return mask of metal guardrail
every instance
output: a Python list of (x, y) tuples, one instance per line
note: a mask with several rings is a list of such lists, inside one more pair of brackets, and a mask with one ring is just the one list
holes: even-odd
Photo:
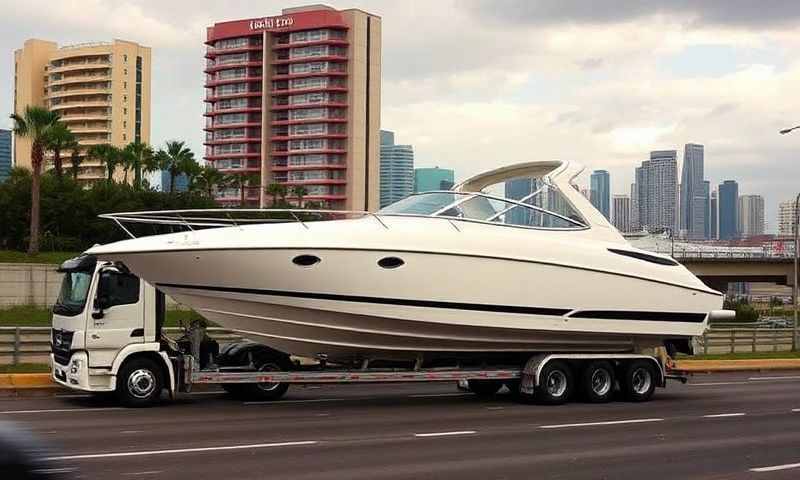
[(714, 328), (706, 331), (702, 336), (697, 338), (703, 354), (709, 354), (772, 352), (791, 351), (793, 331), (791, 328)]
[[(51, 327), (0, 327), (0, 365), (18, 365), (22, 363), (46, 363), (50, 356)], [(221, 343), (228, 343), (241, 340), (242, 336), (234, 330), (212, 327), (207, 329), (210, 337)], [(170, 337), (177, 336), (184, 331), (177, 326), (164, 329)]]

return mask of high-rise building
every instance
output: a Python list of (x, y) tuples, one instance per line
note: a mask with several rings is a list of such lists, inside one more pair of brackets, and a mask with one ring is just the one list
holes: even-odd
[(718, 207), (719, 211), (718, 218), (719, 240), (729, 240), (738, 238), (738, 185), (736, 181), (731, 180), (727, 180), (718, 186)]
[[(514, 200), (520, 200), (529, 195), (534, 191), (534, 187), (535, 181), (531, 178), (517, 178), (505, 182), (504, 187), (504, 197)], [(528, 225), (530, 222), (530, 213), (529, 209), (521, 208), (511, 209), (507, 214), (508, 218), (507, 222), (516, 225)]]
[(594, 207), (604, 215), (606, 219), (611, 219), (611, 210), (610, 201), (611, 197), (610, 188), (610, 176), (607, 170), (595, 170), (590, 177), (590, 201)]
[(612, 204), (613, 202), (613, 212), (612, 217), (614, 226), (621, 232), (633, 232), (631, 224), (631, 197), (627, 195), (613, 195)]
[(765, 231), (764, 206), (764, 200), (762, 196), (758, 195), (741, 195), (738, 200), (738, 230), (741, 237), (746, 238), (754, 236), (763, 235)]
[(706, 180), (703, 181), (702, 198), (702, 209), (703, 225), (704, 239), (708, 239), (712, 238), (711, 225), (710, 201), (711, 191), (710, 182)]
[[(189, 183), (189, 178), (185, 173), (181, 173), (175, 177), (174, 190), (176, 192), (184, 192), (188, 191)], [(166, 170), (162, 170), (160, 175), (161, 189), (162, 192), (170, 192), (170, 173)]]
[(630, 190), (630, 231), (636, 231), (640, 230), (639, 220), (638, 197), (636, 183), (631, 183)]
[(412, 145), (396, 145), (394, 139), (394, 133), (390, 131), (380, 130), (381, 143), (380, 148), (380, 207), (382, 208), (398, 201), (413, 193), (414, 185), (414, 154)]
[(718, 222), (718, 195), (717, 190), (713, 190), (710, 195), (709, 208), (709, 227), (710, 225), (709, 239), (719, 239)]
[(781, 202), (779, 205), (778, 224), (778, 232), (780, 235), (789, 236), (794, 235), (794, 227), (796, 219), (795, 200)]
[(441, 190), (449, 190), (454, 184), (454, 170), (441, 168), (437, 167), (430, 168), (416, 168), (414, 171), (414, 193)]
[(661, 231), (665, 229), (675, 233), (677, 222), (677, 153), (674, 149), (666, 151), (651, 151), (649, 160), (644, 161), (641, 166), (636, 168), (636, 200), (638, 211), (639, 228), (651, 231)]
[[(79, 180), (94, 181), (106, 178), (106, 167), (100, 160), (88, 158), (86, 154), (89, 147), (100, 144), (110, 144), (122, 147), (134, 141), (150, 142), (150, 129), (151, 49), (133, 42), (116, 39), (110, 42), (87, 43), (60, 47), (54, 42), (32, 39), (25, 41), (23, 48), (14, 52), (15, 73), (14, 111), (21, 116), (27, 106), (41, 106), (58, 113), (61, 119), (76, 136), (80, 146), (80, 159)], [(31, 143), (29, 139), (17, 137), (14, 143), (14, 157), (17, 166), (31, 168)], [(72, 155), (63, 155), (65, 168), (70, 168)], [(116, 175), (121, 178), (122, 174), (119, 168)]]
[(706, 228), (707, 196), (704, 192), (704, 145), (689, 143), (685, 145), (681, 180), (680, 197), (680, 230), (685, 231), (689, 239), (703, 239), (706, 235)]
[[(245, 203), (266, 205), (267, 185), (277, 182), (289, 188), (289, 201), (298, 201), (292, 187), (305, 187), (304, 199), (329, 208), (353, 210), (376, 210), (379, 205), (379, 134), (381, 86), (381, 18), (357, 9), (339, 10), (320, 5), (283, 9), (281, 15), (217, 23), (207, 29), (206, 102), (206, 160), (225, 173), (249, 176)], [(225, 204), (239, 204), (239, 190), (227, 189), (219, 192), (216, 200)]]
[(11, 151), (12, 153), (12, 133), (10, 130), (0, 129), (0, 183), (4, 182), (8, 177), (12, 164), (11, 162), (12, 158)]

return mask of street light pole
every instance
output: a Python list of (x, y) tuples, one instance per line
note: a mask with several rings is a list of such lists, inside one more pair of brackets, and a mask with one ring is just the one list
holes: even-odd
[[(798, 329), (798, 258), (800, 247), (798, 227), (800, 226), (800, 192), (795, 199), (794, 210), (793, 227), (794, 233), (794, 259), (793, 292), (792, 298), (793, 308), (792, 350), (797, 351)], [(800, 125), (778, 131), (781, 134), (788, 134), (795, 130), (800, 129)]]

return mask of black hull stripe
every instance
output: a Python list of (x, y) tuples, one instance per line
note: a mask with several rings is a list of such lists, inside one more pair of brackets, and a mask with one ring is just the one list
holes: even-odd
[[(158, 283), (158, 287), (262, 295), (365, 303), (449, 309), (535, 315), (563, 316), (574, 310), (559, 308), (463, 303), (459, 302), (445, 302), (424, 300), (372, 297), (296, 291), (288, 291), (231, 287), (164, 283)], [(668, 312), (636, 311), (580, 311), (568, 316), (572, 318), (586, 318), (624, 320), (663, 321), (698, 323), (704, 322), (706, 314), (698, 313)]]

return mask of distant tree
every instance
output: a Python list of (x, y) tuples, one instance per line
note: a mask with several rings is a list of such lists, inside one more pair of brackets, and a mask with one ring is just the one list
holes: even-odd
[(165, 148), (158, 151), (157, 156), (159, 162), (159, 168), (167, 171), (169, 175), (169, 192), (174, 192), (176, 178), (181, 174), (189, 172), (185, 171), (190, 168), (189, 163), (195, 163), (193, 152), (186, 146), (184, 141), (171, 140), (165, 143)]
[(297, 199), (299, 208), (303, 208), (303, 201), (304, 197), (308, 194), (308, 190), (304, 186), (300, 185), (297, 185), (293, 187), (292, 191), (294, 195)]
[(128, 144), (123, 150), (123, 163), (126, 168), (126, 173), (128, 169), (134, 171), (134, 177), (133, 186), (136, 191), (142, 189), (142, 176), (143, 172), (151, 172), (157, 170), (158, 166), (158, 162), (152, 147), (142, 142), (137, 141)]
[(101, 161), (105, 166), (107, 177), (107, 183), (112, 183), (114, 174), (117, 166), (121, 166), (123, 162), (122, 157), (122, 153), (119, 148), (109, 144), (101, 144), (90, 147), (87, 153), (87, 157)]
[(214, 189), (225, 186), (228, 180), (227, 176), (212, 166), (203, 166), (196, 176), (196, 183), (199, 188), (203, 189), (210, 199), (214, 199)]
[(63, 164), (61, 156), (61, 151), (73, 148), (77, 143), (76, 137), (64, 122), (57, 121), (48, 132), (46, 143), (46, 149), (53, 152), (53, 164), (56, 177), (60, 179), (63, 177)]
[(31, 155), (32, 177), (31, 189), (30, 234), (28, 253), (32, 255), (39, 253), (40, 202), (41, 176), (46, 145), (50, 130), (58, 121), (58, 115), (42, 107), (28, 106), (22, 115), (12, 114), (11, 118), (14, 122), (14, 132), (17, 136), (30, 139), (32, 144)]
[(194, 158), (193, 156), (191, 159), (187, 159), (185, 164), (182, 169), (187, 178), (187, 181), (190, 192), (191, 191), (195, 190), (194, 185), (196, 184), (196, 180), (198, 176), (201, 172), (202, 168)]
[(76, 142), (72, 147), (71, 158), (70, 156), (71, 166), (71, 174), (74, 181), (77, 181), (80, 169), (80, 166), (83, 160), (81, 153), (79, 144)]
[(269, 184), (266, 188), (266, 193), (272, 197), (272, 203), (271, 207), (275, 209), (278, 205), (278, 197), (285, 198), (286, 194), (286, 186), (279, 183), (274, 182)]

